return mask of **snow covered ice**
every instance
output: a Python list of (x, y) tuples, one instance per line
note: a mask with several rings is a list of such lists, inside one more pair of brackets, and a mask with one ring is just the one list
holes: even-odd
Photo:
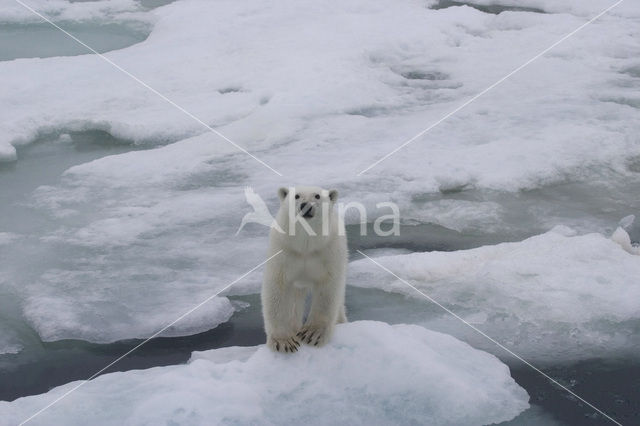
[[(434, 425), (481, 425), (510, 420), (528, 407), (529, 395), (510, 377), (508, 368), (497, 359), (449, 336), (411, 325), (390, 326), (380, 322), (362, 321), (338, 326), (334, 339), (329, 346), (322, 349), (303, 346), (297, 354), (275, 354), (265, 347), (227, 348), (196, 353), (188, 364), (184, 365), (104, 375), (78, 389), (39, 417), (35, 417), (29, 424), (84, 424), (88, 421), (95, 425), (118, 424), (176, 424), (189, 425), (212, 424), (348, 424), (352, 425), (428, 423)], [(41, 395), (22, 398), (11, 403), (0, 402), (0, 418), (12, 424), (23, 421), (51, 401), (78, 384), (73, 382)]]
[[(576, 235), (570, 228), (558, 227), (547, 233), (516, 243), (508, 243), (452, 252), (415, 253), (376, 257), (376, 261), (518, 354), (543, 362), (611, 355), (637, 354), (640, 347), (640, 336), (637, 332), (640, 320), (640, 256), (629, 253), (617, 243), (598, 234)], [(374, 287), (419, 298), (427, 304), (432, 304), (414, 289), (366, 259), (350, 263), (350, 285)], [(437, 306), (434, 311), (424, 317), (422, 323), (430, 328), (452, 333), (466, 340), (471, 339), (476, 346), (492, 350), (493, 344)]]

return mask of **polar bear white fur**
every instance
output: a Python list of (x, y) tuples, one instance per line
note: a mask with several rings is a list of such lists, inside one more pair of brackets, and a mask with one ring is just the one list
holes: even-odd
[[(344, 305), (346, 272), (348, 256), (344, 225), (339, 219), (334, 207), (338, 195), (336, 190), (327, 190), (317, 187), (297, 187), (293, 188), (280, 188), (278, 192), (281, 204), (276, 220), (280, 228), (271, 227), (269, 255), (274, 257), (266, 265), (261, 296), (264, 321), (268, 347), (279, 352), (296, 352), (302, 342), (319, 347), (329, 341), (336, 323), (346, 322), (346, 314)], [(303, 319), (306, 296), (310, 291), (312, 295), (310, 311), (304, 325)]]

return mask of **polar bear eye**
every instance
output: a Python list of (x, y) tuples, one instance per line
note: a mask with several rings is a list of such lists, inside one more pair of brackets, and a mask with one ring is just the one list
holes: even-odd
[(320, 199), (320, 195), (318, 194), (316, 194), (315, 197), (315, 199)]
[(299, 193), (298, 195), (297, 193), (295, 196), (295, 199), (299, 199), (300, 197)]

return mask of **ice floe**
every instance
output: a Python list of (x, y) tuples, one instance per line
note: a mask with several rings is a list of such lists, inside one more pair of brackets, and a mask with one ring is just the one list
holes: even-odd
[(14, 354), (19, 352), (24, 348), (20, 340), (19, 336), (16, 335), (14, 331), (8, 328), (2, 324), (0, 324), (0, 355), (5, 354)]
[[(453, 252), (428, 252), (379, 257), (375, 260), (417, 288), (520, 355), (541, 361), (587, 358), (602, 355), (622, 355), (636, 353), (640, 347), (640, 279), (640, 256), (630, 254), (614, 241), (599, 234), (577, 235), (567, 227), (558, 227), (551, 231), (522, 241)], [(351, 263), (349, 284), (364, 287), (374, 287), (423, 299), (426, 304), (432, 304), (415, 290), (366, 258)], [(424, 315), (423, 324), (470, 340), (499, 354), (500, 349), (441, 309), (436, 307)]]
[[(305, 346), (295, 355), (274, 354), (264, 346), (248, 348), (226, 348), (195, 354), (188, 364), (104, 375), (84, 385), (33, 419), (30, 424), (113, 424), (144, 424), (173, 423), (185, 425), (218, 424), (348, 424), (355, 425), (428, 423), (434, 425), (484, 425), (509, 420), (528, 408), (528, 395), (510, 376), (508, 367), (495, 358), (449, 336), (412, 325), (390, 325), (378, 322), (361, 321), (338, 326), (331, 344), (320, 349)], [(80, 383), (72, 382), (41, 395), (27, 397), (11, 402), (0, 402), (0, 418), (9, 423), (21, 422)]]

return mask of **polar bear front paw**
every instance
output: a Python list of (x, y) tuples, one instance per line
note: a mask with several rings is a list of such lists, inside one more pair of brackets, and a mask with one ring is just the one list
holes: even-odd
[(293, 353), (297, 351), (301, 343), (296, 337), (278, 338), (268, 337), (267, 341), (267, 345), (273, 350), (277, 352)]
[(324, 345), (327, 341), (329, 336), (328, 330), (324, 327), (320, 327), (311, 325), (305, 325), (296, 335), (299, 339), (308, 344), (314, 346), (320, 346)]

